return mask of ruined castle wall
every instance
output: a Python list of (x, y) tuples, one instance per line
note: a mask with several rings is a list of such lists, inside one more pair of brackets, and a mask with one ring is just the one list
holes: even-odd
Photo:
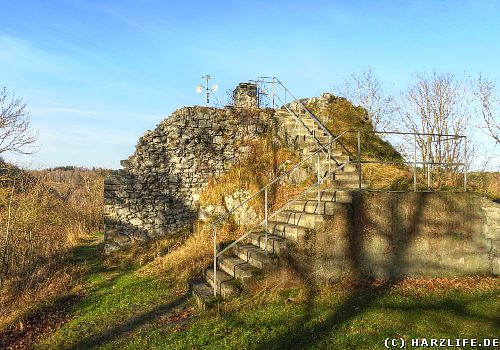
[(104, 195), (105, 199), (105, 251), (109, 252), (134, 243), (173, 233), (190, 228), (198, 213), (198, 202), (199, 194), (210, 178), (217, 176), (225, 171), (244, 154), (245, 148), (241, 147), (245, 142), (263, 135), (272, 125), (273, 110), (234, 108), (186, 107), (178, 110), (164, 120), (152, 131), (148, 131), (138, 142), (135, 153), (122, 163), (124, 169), (116, 171), (113, 175), (105, 179)]

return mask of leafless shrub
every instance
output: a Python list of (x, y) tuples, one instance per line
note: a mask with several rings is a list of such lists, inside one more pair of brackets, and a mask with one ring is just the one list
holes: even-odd
[(351, 74), (349, 78), (345, 80), (343, 85), (340, 89), (339, 93), (347, 98), (355, 104), (365, 109), (375, 129), (387, 129), (391, 127), (392, 123), (391, 119), (397, 108), (394, 97), (385, 91), (382, 83), (375, 75), (371, 67), (369, 67), (365, 70), (362, 70), (356, 73)]
[(0, 154), (8, 151), (23, 154), (30, 154), (36, 152), (37, 148), (35, 144), (38, 137), (37, 133), (32, 130), (29, 113), (21, 98), (17, 98), (14, 94), (10, 94), (5, 87), (0, 91)]
[(497, 95), (495, 83), (480, 75), (477, 80), (475, 94), (480, 103), (480, 113), (484, 124), (482, 128), (489, 136), (493, 138), (496, 144), (500, 144), (500, 99)]

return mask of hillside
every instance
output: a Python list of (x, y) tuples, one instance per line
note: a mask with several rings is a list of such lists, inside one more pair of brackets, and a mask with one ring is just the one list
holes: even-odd
[[(106, 256), (102, 255), (104, 240), (102, 233), (103, 179), (109, 172), (78, 169), (58, 169), (30, 174), (37, 180), (34, 185), (15, 194), (14, 212), (27, 214), (19, 220), (19, 243), (36, 230), (40, 240), (47, 249), (41, 253), (40, 245), (32, 245), (35, 255), (25, 257), (26, 263), (8, 278), (0, 293), (0, 347), (11, 349), (90, 349), (272, 349), (295, 348), (303, 349), (340, 348), (373, 349), (382, 347), (385, 338), (396, 336), (406, 339), (429, 338), (495, 338), (498, 333), (498, 323), (491, 311), (500, 306), (498, 298), (500, 287), (497, 277), (425, 278), (405, 278), (395, 281), (381, 280), (361, 281), (345, 278), (326, 285), (317, 284), (312, 280), (283, 275), (275, 279), (268, 279), (253, 290), (251, 295), (239, 297), (206, 311), (199, 310), (187, 290), (187, 278), (199, 276), (202, 268), (211, 262), (213, 252), (211, 224), (214, 219), (296, 164), (303, 157), (276, 136), (276, 130), (271, 129), (237, 145), (246, 152), (224, 170), (211, 177), (199, 192), (199, 215), (190, 230), (183, 230), (156, 240), (149, 240)], [(325, 95), (319, 98), (309, 99), (307, 105), (330, 128), (338, 134), (345, 130), (362, 129), (366, 131), (362, 152), (369, 159), (400, 161), (402, 156), (390, 144), (376, 136), (364, 110), (341, 98)], [(405, 189), (411, 185), (411, 173), (403, 166), (367, 167), (364, 175), (373, 183), (387, 189)], [(229, 241), (243, 234), (248, 219), (262, 214), (263, 198), (257, 197), (233, 220), (229, 220), (219, 231), (221, 241)], [(296, 181), (279, 183), (269, 191), (270, 208), (276, 209), (315, 180), (305, 176)], [(475, 191), (498, 197), (498, 174), (472, 174), (470, 181)], [(1, 219), (5, 229), (12, 187), (7, 186), (2, 194)], [(356, 154), (357, 134), (349, 133), (343, 140), (344, 147)], [(153, 132), (145, 137), (158, 138)]]

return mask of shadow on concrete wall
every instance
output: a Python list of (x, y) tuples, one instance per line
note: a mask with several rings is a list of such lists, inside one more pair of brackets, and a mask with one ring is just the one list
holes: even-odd
[[(312, 279), (307, 277), (314, 273), (311, 268), (311, 264), (294, 264), (293, 260), (289, 262), (289, 266), (297, 276), (302, 276), (302, 280), (306, 293), (302, 316), (297, 321), (290, 325), (285, 333), (280, 334), (273, 339), (256, 347), (260, 350), (293, 348), (300, 349), (312, 348), (330, 335), (333, 330), (340, 328), (351, 320), (365, 313), (389, 292), (404, 277), (405, 255), (418, 233), (418, 227), (422, 224), (423, 212), (426, 208), (425, 194), (416, 194), (417, 198), (411, 212), (406, 220), (401, 217), (399, 208), (401, 203), (394, 201), (389, 209), (394, 220), (393, 225), (385, 230), (385, 234), (392, 244), (400, 248), (392, 250), (389, 267), (390, 278), (380, 283), (374, 284), (368, 289), (362, 286), (354, 287), (348, 298), (320, 321), (314, 321), (317, 292), (319, 285)], [(364, 224), (367, 220), (366, 213), (361, 212), (350, 216), (349, 225), (349, 238), (350, 264), (354, 273), (359, 278), (366, 278), (366, 266), (361, 266), (366, 259), (363, 249)], [(500, 326), (500, 320), (494, 317), (488, 318), (476, 315), (472, 310), (466, 309), (461, 305), (444, 300), (431, 305), (419, 305), (418, 310), (437, 310), (450, 311), (458, 316), (491, 322)], [(403, 230), (407, 233), (404, 235), (393, 235), (394, 230)], [(402, 307), (400, 308), (411, 311), (411, 307)], [(362, 197), (358, 206), (363, 207)], [(442, 205), (454, 205), (444, 201)], [(415, 320), (407, 320), (409, 324)], [(308, 328), (304, 329), (306, 323)]]

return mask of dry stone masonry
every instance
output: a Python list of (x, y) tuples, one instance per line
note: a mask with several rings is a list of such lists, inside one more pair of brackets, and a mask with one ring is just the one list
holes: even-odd
[(236, 107), (255, 108), (259, 108), (257, 85), (250, 83), (240, 83), (237, 88), (233, 92), (233, 102)]
[(135, 153), (122, 163), (124, 169), (116, 171), (113, 175), (105, 179), (105, 252), (110, 252), (132, 244), (189, 228), (198, 215), (198, 202), (199, 194), (210, 178), (220, 175), (244, 154), (245, 148), (240, 146), (247, 141), (258, 137), (266, 132), (272, 125), (273, 110), (233, 108), (186, 107), (178, 110), (164, 120), (152, 131), (148, 131), (138, 142)]

